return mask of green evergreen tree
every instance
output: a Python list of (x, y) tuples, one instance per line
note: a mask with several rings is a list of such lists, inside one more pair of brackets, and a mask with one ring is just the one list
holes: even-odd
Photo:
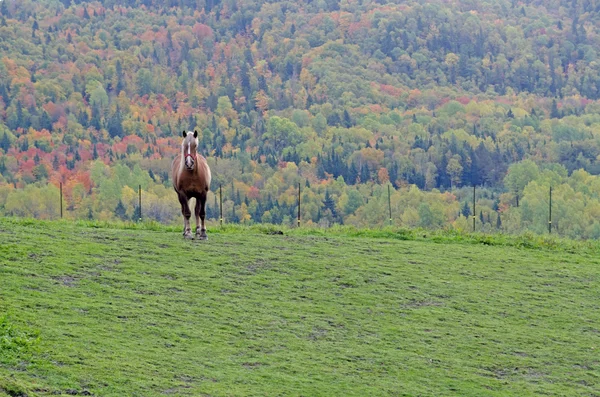
[(550, 117), (553, 118), (561, 118), (561, 114), (558, 108), (557, 104), (556, 99), (553, 99), (551, 107)]
[(344, 127), (349, 128), (353, 126), (353, 122), (351, 118), (349, 113), (348, 113), (347, 109), (344, 109), (343, 116), (343, 123)]
[(6, 153), (10, 148), (11, 147), (11, 143), (7, 133), (5, 133), (2, 135), (2, 139), (0, 139), (0, 148)]
[(123, 71), (122, 64), (120, 60), (117, 60), (115, 67), (117, 78), (116, 90), (117, 94), (121, 92), (125, 88), (124, 77), (125, 77)]
[(96, 106), (92, 106), (92, 113), (91, 126), (95, 128), (96, 130), (100, 130), (103, 128), (100, 109)]
[(125, 134), (122, 126), (123, 118), (119, 107), (117, 104), (116, 110), (110, 118), (107, 127), (107, 129), (111, 137), (123, 137)]
[(330, 194), (328, 190), (327, 190), (324, 197), (323, 206), (324, 209), (329, 210), (334, 218), (335, 220), (337, 217), (337, 212), (335, 206), (335, 202)]
[(469, 203), (466, 201), (465, 201), (461, 211), (463, 216), (465, 216), (467, 219), (471, 214), (471, 209)]
[(114, 212), (117, 217), (122, 220), (127, 220), (126, 209), (122, 201), (121, 202), (120, 198)]
[(234, 223), (239, 223), (240, 221), (240, 220), (235, 210), (235, 202), (233, 202), (232, 209), (232, 213), (231, 222)]
[(3, 17), (10, 17), (10, 14), (8, 8), (8, 1), (5, 0), (0, 2), (0, 13)]
[(370, 181), (371, 177), (370, 176), (370, 172), (368, 166), (365, 164), (364, 163), (361, 169), (360, 180), (361, 183), (365, 183), (369, 181)]

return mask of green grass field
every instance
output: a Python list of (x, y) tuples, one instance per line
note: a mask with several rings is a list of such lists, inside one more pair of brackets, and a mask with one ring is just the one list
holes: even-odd
[(387, 231), (373, 232), (285, 230), (284, 235), (270, 235), (267, 228), (233, 228), (209, 230), (209, 242), (184, 241), (178, 229), (155, 226), (113, 228), (103, 225), (0, 219), (0, 396), (92, 395), (99, 396), (453, 396), (600, 396), (600, 258), (597, 244), (544, 240), (537, 244), (518, 238), (463, 237)]

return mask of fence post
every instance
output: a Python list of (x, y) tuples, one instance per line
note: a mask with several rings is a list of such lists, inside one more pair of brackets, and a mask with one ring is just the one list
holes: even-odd
[(391, 197), (390, 188), (390, 184), (388, 184), (388, 203), (389, 213), (389, 217), (390, 227), (392, 224), (392, 219), (391, 202)]
[(548, 228), (549, 234), (551, 234), (552, 218), (552, 186), (550, 186), (549, 193), (549, 219)]
[(301, 183), (298, 183), (298, 207), (297, 222), (297, 226), (300, 227), (301, 219)]
[(141, 185), (138, 186), (139, 200), (139, 220), (141, 223), (142, 217), (142, 200), (141, 189)]
[(215, 192), (214, 195), (214, 205), (213, 209), (216, 213), (214, 215), (214, 219), (217, 220), (218, 220), (219, 205), (218, 202), (217, 196), (217, 192)]
[(475, 232), (476, 226), (476, 186), (474, 183), (473, 188), (473, 232)]
[(63, 216), (63, 192), (62, 190), (63, 186), (62, 182), (60, 182), (60, 217), (62, 220)]
[(220, 224), (222, 228), (223, 222), (223, 210), (222, 193), (222, 185), (220, 185), (219, 188), (219, 194), (220, 204), (219, 208), (220, 212)]

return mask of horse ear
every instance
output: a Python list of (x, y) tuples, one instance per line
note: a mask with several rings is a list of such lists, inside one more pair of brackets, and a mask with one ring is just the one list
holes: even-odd
[(185, 130), (184, 130), (182, 134), (184, 138), (188, 135), (187, 134)]
[(198, 137), (198, 134), (197, 130), (194, 130), (194, 136), (193, 134), (194, 138), (196, 138)]

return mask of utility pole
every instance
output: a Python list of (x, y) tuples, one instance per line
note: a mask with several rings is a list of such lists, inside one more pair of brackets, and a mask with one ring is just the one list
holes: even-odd
[(391, 197), (390, 188), (390, 184), (388, 184), (388, 201), (389, 217), (390, 227), (392, 224), (392, 219), (391, 202)]
[(141, 190), (141, 186), (140, 184), (138, 188), (139, 198), (139, 220), (141, 223), (142, 217), (142, 199)]
[(302, 184), (298, 183), (298, 206), (297, 223), (298, 227), (300, 227), (301, 219), (301, 185)]
[(552, 218), (552, 186), (550, 186), (549, 193), (549, 219), (548, 228), (549, 234), (551, 234)]
[(477, 186), (473, 185), (473, 232), (475, 232), (476, 224), (476, 187)]
[(219, 188), (220, 207), (220, 222), (221, 228), (223, 225), (223, 209), (222, 192), (222, 185), (220, 185)]

